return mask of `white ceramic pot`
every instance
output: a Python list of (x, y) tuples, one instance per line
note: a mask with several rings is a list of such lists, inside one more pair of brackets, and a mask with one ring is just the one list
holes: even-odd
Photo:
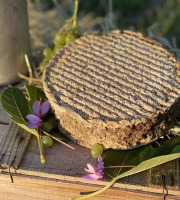
[(0, 0), (0, 85), (11, 83), (13, 83), (19, 80), (18, 73), (19, 72), (23, 74), (27, 74), (28, 70), (25, 62), (24, 55), (27, 54), (30, 58), (30, 49), (29, 32), (28, 23), (27, 4), (27, 0)]

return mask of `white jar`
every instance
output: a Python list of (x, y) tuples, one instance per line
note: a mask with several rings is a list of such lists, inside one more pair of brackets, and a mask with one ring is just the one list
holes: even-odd
[(28, 70), (25, 61), (24, 55), (26, 54), (30, 57), (30, 49), (29, 32), (28, 23), (27, 4), (27, 0), (0, 0), (0, 85), (11, 83), (13, 83), (19, 80), (18, 72), (22, 74), (27, 74)]

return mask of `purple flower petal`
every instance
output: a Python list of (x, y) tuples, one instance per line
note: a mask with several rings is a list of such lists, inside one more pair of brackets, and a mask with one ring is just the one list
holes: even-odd
[(94, 180), (102, 179), (103, 177), (104, 162), (102, 161), (102, 157), (100, 156), (99, 155), (98, 160), (99, 164), (98, 162), (98, 168), (97, 168), (90, 164), (87, 164), (88, 169), (85, 169), (85, 172), (86, 170), (89, 174), (90, 172), (90, 174), (83, 177), (81, 177), (87, 180), (93, 181)]
[(41, 120), (38, 116), (31, 114), (27, 115), (26, 117), (31, 123), (35, 124), (39, 124), (41, 121)]
[(27, 127), (32, 129), (36, 128), (40, 126), (39, 124), (35, 124), (30, 122), (27, 122)]
[(96, 173), (96, 175), (100, 176), (98, 177), (103, 177), (103, 173), (104, 174), (102, 170), (98, 170)]
[(88, 169), (86, 169), (84, 170), (90, 173), (96, 173), (96, 172), (98, 169), (92, 165), (91, 164), (87, 164)]
[(48, 100), (46, 101), (41, 105), (40, 109), (41, 113), (41, 117), (44, 117), (46, 115), (50, 108), (50, 104), (49, 104)]
[(102, 163), (102, 158), (99, 154), (98, 159), (99, 164), (101, 161)]
[(100, 155), (98, 158), (99, 163), (98, 164), (98, 169), (102, 169), (103, 171), (104, 166), (104, 162), (102, 162), (102, 157)]
[(81, 178), (91, 181), (97, 180), (103, 178), (98, 176), (99, 175), (93, 174), (89, 174), (91, 175), (84, 176)]
[(36, 115), (40, 117), (40, 101), (35, 101), (33, 104), (32, 108), (35, 115)]

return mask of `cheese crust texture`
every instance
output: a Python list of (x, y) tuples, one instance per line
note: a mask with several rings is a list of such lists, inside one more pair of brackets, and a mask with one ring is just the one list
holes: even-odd
[(104, 148), (125, 149), (131, 149), (151, 142), (157, 139), (165, 133), (165, 131), (171, 127), (177, 119), (179, 113), (180, 101), (180, 93), (179, 62), (171, 52), (160, 43), (150, 38), (144, 37), (139, 33), (115, 30), (103, 36), (90, 35), (84, 36), (77, 40), (73, 43), (64, 47), (53, 57), (45, 68), (43, 84), (46, 95), (57, 117), (60, 121), (59, 129), (72, 140), (79, 144), (90, 148), (95, 143), (103, 144)]

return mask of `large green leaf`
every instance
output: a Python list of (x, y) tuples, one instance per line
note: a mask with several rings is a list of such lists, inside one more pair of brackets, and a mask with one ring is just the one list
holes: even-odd
[(45, 100), (46, 98), (45, 93), (39, 88), (35, 87), (37, 86), (30, 85), (26, 85), (26, 89), (30, 100), (29, 103), (30, 107), (32, 108), (33, 103), (37, 100), (40, 100), (41, 99), (43, 103), (44, 98)]
[(174, 153), (176, 154), (171, 154), (155, 157), (142, 162), (138, 165), (130, 170), (121, 174), (115, 178), (116, 180), (124, 177), (138, 173), (151, 168), (173, 160), (180, 158), (180, 153)]
[[(151, 144), (134, 149), (130, 150), (108, 150), (105, 155), (104, 160), (105, 166), (111, 166), (128, 165), (132, 165), (139, 166), (140, 163), (144, 163), (144, 162), (156, 157), (162, 156), (168, 155), (167, 159), (173, 160), (170, 158), (174, 158), (174, 154), (171, 154), (171, 152), (175, 146), (179, 145), (180, 143), (180, 137), (175, 137), (166, 141), (164, 144), (157, 148), (153, 148)], [(107, 169), (105, 170), (108, 175), (113, 178), (114, 178), (122, 174), (126, 173), (126, 171), (131, 172), (132, 169), (134, 173), (135, 172), (137, 168), (137, 171), (136, 173), (138, 173), (139, 168), (135, 167), (133, 168), (117, 168)], [(149, 163), (149, 165), (153, 165), (154, 166), (159, 165), (158, 161), (157, 163)], [(146, 168), (143, 169), (143, 164), (141, 167), (141, 171), (148, 169)], [(165, 158), (164, 162), (167, 162)], [(163, 161), (163, 157), (162, 157), (162, 161)]]
[(38, 134), (37, 130), (33, 129), (29, 129), (26, 125), (27, 121), (28, 121), (26, 117), (31, 112), (28, 105), (28, 102), (23, 93), (20, 89), (13, 87), (9, 87), (2, 92), (1, 99), (2, 108), (11, 116), (11, 120), (13, 121), (29, 132), (37, 136), (38, 136)]
[(17, 123), (22, 124), (26, 124), (27, 120), (28, 121), (25, 116), (29, 114), (28, 104), (27, 100), (24, 95), (22, 91), (19, 89), (14, 87), (10, 87), (6, 89), (5, 89), (2, 94), (1, 97), (1, 101), (3, 109), (11, 116), (11, 119)]

